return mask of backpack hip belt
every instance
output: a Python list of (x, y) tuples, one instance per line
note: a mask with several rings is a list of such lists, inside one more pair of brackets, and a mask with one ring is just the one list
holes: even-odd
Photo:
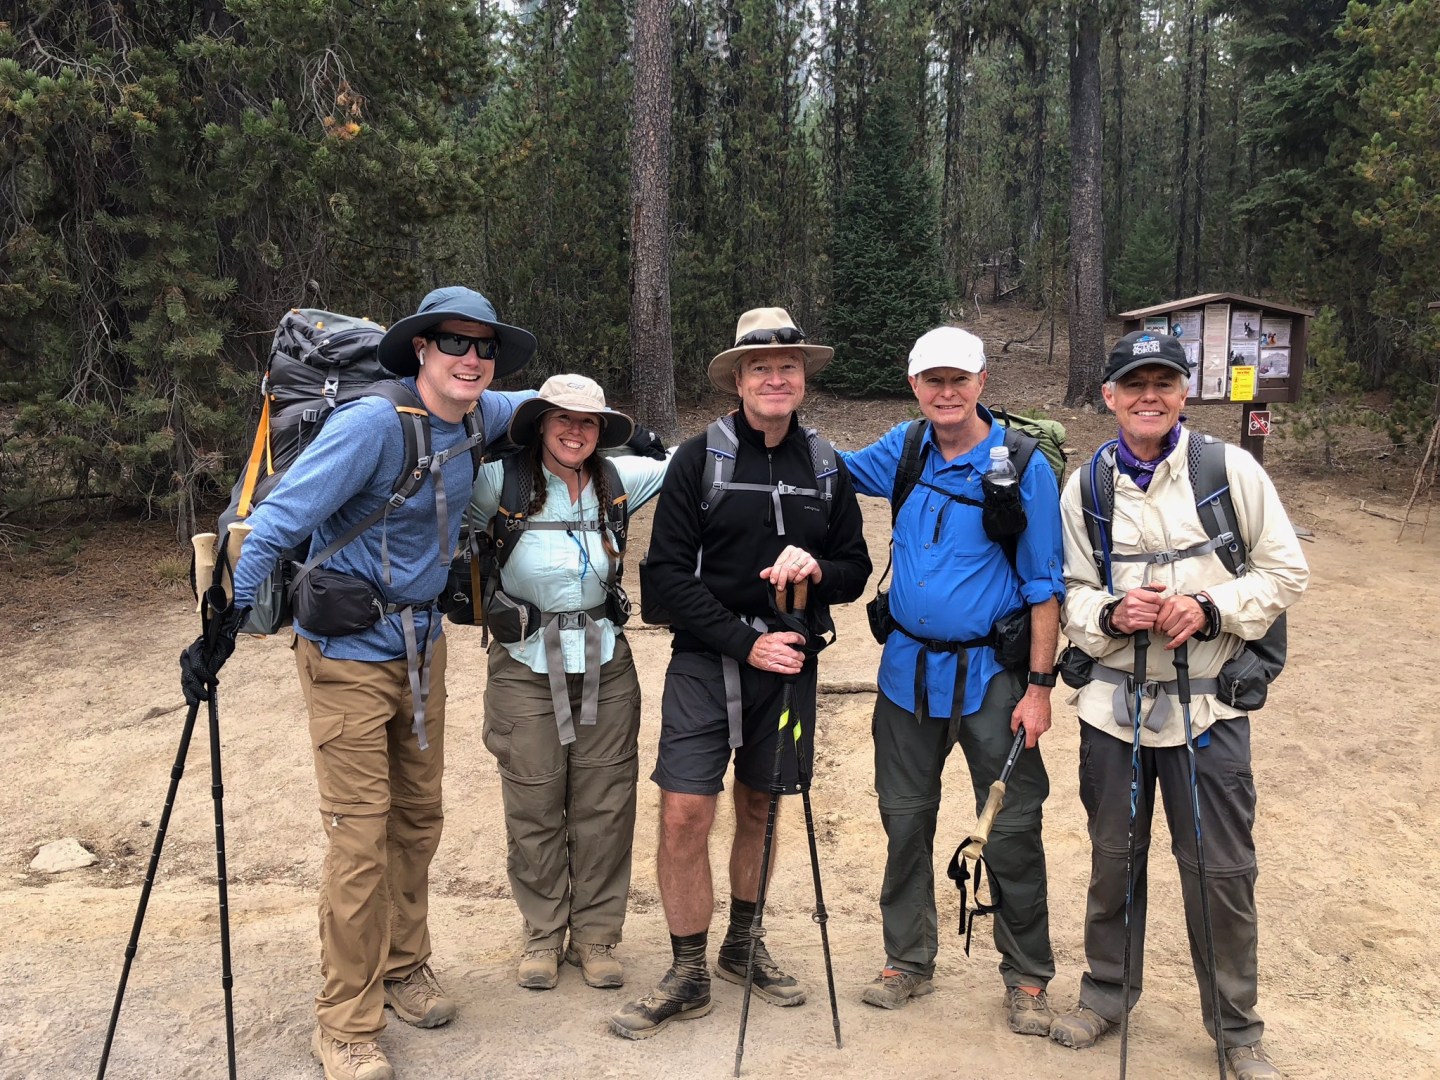
[(927, 653), (952, 654), (956, 657), (956, 672), (949, 723), (950, 737), (952, 743), (958, 735), (968, 674), (968, 649), (995, 645), (995, 631), (980, 638), (960, 641), (922, 638), (912, 633), (891, 618), (894, 628), (921, 646), (916, 658), (914, 689), (916, 722), (923, 722), (929, 719), (929, 713), (926, 671)]

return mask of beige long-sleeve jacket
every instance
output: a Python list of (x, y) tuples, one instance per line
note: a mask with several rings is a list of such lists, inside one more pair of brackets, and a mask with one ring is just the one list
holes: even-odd
[[(1221, 633), (1212, 641), (1189, 640), (1190, 679), (1215, 678), (1223, 664), (1241, 650), (1244, 641), (1259, 639), (1281, 613), (1298, 600), (1308, 584), (1309, 570), (1292, 525), (1266, 472), (1245, 450), (1226, 445), (1226, 468), (1239, 531), (1248, 549), (1249, 572), (1233, 578), (1218, 555), (1210, 553), (1165, 564), (1112, 563), (1113, 594), (1107, 591), (1093, 555), (1081, 505), (1080, 471), (1089, 468), (1087, 461), (1069, 479), (1061, 498), (1067, 591), (1062, 611), (1062, 628), (1069, 639), (1105, 666), (1129, 674), (1135, 669), (1131, 637), (1110, 638), (1099, 627), (1104, 606), (1147, 581), (1164, 583), (1168, 593), (1208, 593), (1221, 614)], [(1209, 538), (1198, 515), (1187, 467), (1190, 432), (1184, 428), (1175, 449), (1158, 468), (1146, 491), (1117, 469), (1112, 530), (1112, 551), (1129, 554), (1187, 549), (1205, 543)], [(1132, 735), (1131, 722), (1117, 723), (1112, 704), (1115, 684), (1097, 679), (1070, 697), (1082, 720), (1128, 742)], [(1211, 695), (1195, 694), (1192, 706), (1193, 729), (1197, 736), (1217, 720), (1242, 714)], [(1186, 741), (1179, 702), (1174, 702), (1161, 731), (1142, 730), (1143, 745), (1176, 747)], [(1161, 634), (1153, 634), (1147, 657), (1147, 677), (1159, 681), (1174, 681), (1173, 655)]]

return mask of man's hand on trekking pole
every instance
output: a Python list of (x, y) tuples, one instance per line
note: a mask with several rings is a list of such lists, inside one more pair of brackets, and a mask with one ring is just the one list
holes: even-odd
[(187, 705), (194, 706), (201, 702), (210, 700), (213, 689), (218, 683), (218, 673), (235, 649), (237, 637), (249, 614), (249, 608), (237, 608), (233, 604), (213, 615), (211, 624), (180, 656), (181, 686)]
[(1012, 713), (1010, 728), (1012, 736), (1023, 723), (1026, 733), (1025, 749), (1032, 749), (1037, 745), (1039, 740), (1052, 726), (1050, 687), (1028, 686)]
[(1147, 631), (1155, 627), (1158, 615), (1164, 602), (1163, 594), (1166, 588), (1163, 584), (1151, 582), (1126, 592), (1111, 612), (1110, 622), (1116, 631), (1128, 635), (1143, 630)]
[(781, 552), (772, 566), (760, 570), (760, 577), (768, 581), (778, 590), (784, 590), (792, 583), (799, 580), (806, 579), (813, 583), (819, 583), (822, 577), (822, 571), (818, 560), (802, 548), (788, 544)]

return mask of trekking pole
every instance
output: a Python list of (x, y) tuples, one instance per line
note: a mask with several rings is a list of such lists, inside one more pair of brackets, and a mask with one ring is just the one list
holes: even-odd
[[(167, 793), (129, 939), (97, 1073), (97, 1080), (104, 1080), (125, 992), (155, 880), (163, 847), (199, 710), (197, 702), (188, 708), (171, 774)], [(221, 779), (218, 708), (218, 688), (212, 685), (209, 689), (208, 712), (213, 799), (215, 811), (222, 963), (222, 986), (225, 1002), (228, 1077), (237, 1080), (235, 1051), (231, 959), (228, 911), (228, 894), (223, 825), (223, 786)], [(222, 587), (214, 585), (202, 592), (202, 634), (208, 637), (220, 632), (219, 612), (228, 604)], [(201, 547), (196, 544), (197, 557)]]
[(1227, 1080), (1227, 1067), (1213, 929), (1208, 890), (1208, 881), (1201, 824), (1201, 812), (1198, 788), (1198, 771), (1192, 727), (1188, 650), (1188, 640), (1175, 648), (1173, 662), (1176, 670), (1178, 694), (1183, 714), (1191, 793), (1192, 812), (1194, 820), (1196, 853), (1201, 901), (1201, 912), (1211, 984), (1211, 1004), (1220, 1080)]
[[(763, 840), (761, 869), (754, 916), (751, 923), (749, 949), (733, 1075), (739, 1078), (744, 1051), (744, 1043), (753, 988), (755, 957), (759, 941), (764, 937), (763, 914), (769, 885), (770, 863), (779, 801), (782, 760), (786, 733), (789, 728), (793, 702), (793, 678), (782, 679), (782, 707), (779, 719), (765, 835)], [(803, 612), (807, 600), (808, 580), (800, 579), (790, 585), (793, 602), (792, 612)], [(776, 608), (783, 613), (787, 610), (783, 589), (776, 588)], [(798, 750), (799, 728), (794, 735)]]
[[(806, 824), (816, 902), (816, 909), (811, 919), (819, 925), (832, 1015), (832, 1021), (837, 1049), (843, 1048), (832, 961), (828, 937), (828, 914), (824, 904), (815, 827), (809, 791), (810, 775), (801, 775), (801, 791)], [(799, 722), (796, 726), (797, 753), (798, 757)]]
[(1141, 734), (1143, 699), (1149, 638), (1148, 631), (1140, 630), (1133, 635), (1135, 664), (1133, 678), (1133, 727), (1126, 866), (1126, 889), (1124, 914), (1123, 987), (1120, 1051), (1120, 1079), (1125, 1080), (1128, 1051), (1128, 1036), (1132, 974), (1131, 957), (1131, 930), (1135, 883), (1135, 872), (1137, 841), (1136, 830), (1141, 773)]
[(992, 783), (985, 803), (978, 817), (977, 822), (969, 837), (961, 847), (960, 853), (963, 858), (979, 861), (995, 820), (1002, 807), (1007, 783), (1026, 740), (1026, 731), (1022, 723), (1018, 728), (999, 778)]

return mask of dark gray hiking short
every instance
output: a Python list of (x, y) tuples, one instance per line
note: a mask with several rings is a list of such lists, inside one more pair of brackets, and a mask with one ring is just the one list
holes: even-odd
[[(718, 653), (681, 652), (673, 654), (667, 671), (662, 702), (661, 733), (657, 761), (651, 779), (665, 791), (712, 796), (722, 791), (731, 756), (723, 671)], [(743, 745), (734, 750), (736, 780), (763, 793), (771, 790), (779, 719), (782, 707), (784, 681), (775, 673), (763, 672), (744, 662), (740, 663)], [(784, 793), (800, 792), (802, 774), (808, 782), (812, 766), (816, 692), (816, 659), (811, 656), (793, 682), (792, 711), (802, 724), (802, 738), (797, 747), (788, 733), (782, 756), (778, 790)]]

